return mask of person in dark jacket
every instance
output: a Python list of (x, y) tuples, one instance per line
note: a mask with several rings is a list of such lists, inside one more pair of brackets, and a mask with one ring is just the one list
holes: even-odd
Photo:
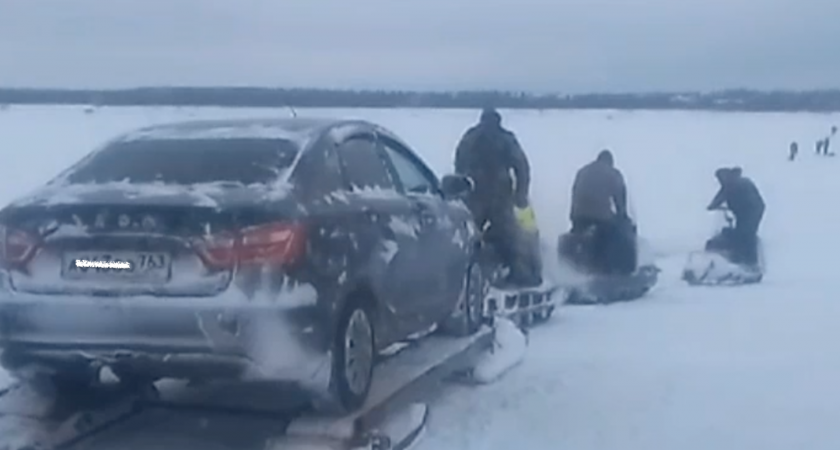
[(798, 154), (798, 145), (795, 141), (790, 144), (789, 151), (789, 161), (794, 161), (796, 158)]
[(615, 221), (619, 217), (627, 217), (627, 194), (623, 174), (615, 167), (613, 154), (608, 150), (603, 150), (598, 155), (596, 159), (578, 170), (572, 188), (572, 200), (570, 218), (573, 224), (573, 228), (585, 226), (592, 222), (606, 223)]
[(596, 160), (586, 165), (577, 172), (572, 189), (572, 199), (570, 217), (573, 233), (578, 233), (590, 228), (595, 229), (595, 241), (592, 255), (599, 269), (605, 272), (631, 273), (636, 267), (635, 229), (627, 213), (627, 191), (623, 175), (615, 166), (612, 153), (608, 150), (603, 150), (598, 155)]
[(725, 204), (735, 217), (734, 242), (732, 242), (735, 262), (754, 267), (758, 265), (758, 238), (757, 233), (765, 211), (765, 203), (758, 188), (752, 180), (743, 176), (741, 167), (719, 169), (714, 173), (720, 184), (719, 190), (706, 209), (711, 210), (720, 209)]
[(515, 134), (503, 127), (501, 115), (495, 109), (486, 109), (481, 112), (479, 123), (467, 130), (457, 146), (455, 157), (455, 172), (470, 177), (474, 184), (473, 192), (466, 202), (473, 215), (479, 229), (485, 231), (485, 239), (494, 246), (502, 259), (510, 268), (509, 283), (519, 285), (528, 285), (541, 283), (541, 274), (530, 273), (525, 262), (529, 256), (515, 213), (515, 208), (527, 208), (529, 201), (530, 173), (529, 162)]

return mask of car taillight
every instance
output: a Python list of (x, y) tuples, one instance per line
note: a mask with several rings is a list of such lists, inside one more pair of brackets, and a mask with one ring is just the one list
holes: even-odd
[(37, 239), (32, 235), (25, 231), (0, 225), (0, 262), (5, 267), (10, 267), (24, 265), (30, 260), (34, 253), (37, 246)]
[(306, 230), (302, 224), (291, 223), (273, 223), (245, 228), (238, 233), (225, 233), (204, 237), (196, 246), (199, 253), (207, 266), (214, 268), (230, 268), (237, 264), (257, 264), (262, 263), (289, 264), (299, 259), (304, 254), (306, 243)]
[(234, 251), (237, 238), (233, 235), (227, 234), (219, 234), (205, 237), (196, 243), (196, 247), (205, 264), (209, 267), (214, 268), (225, 268), (232, 267), (235, 263), (235, 255)]

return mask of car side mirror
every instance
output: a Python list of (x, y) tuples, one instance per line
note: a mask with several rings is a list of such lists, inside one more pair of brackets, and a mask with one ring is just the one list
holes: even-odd
[(464, 175), (452, 174), (447, 174), (441, 180), (441, 192), (446, 199), (462, 199), (471, 193), (474, 188), (474, 183), (472, 179)]

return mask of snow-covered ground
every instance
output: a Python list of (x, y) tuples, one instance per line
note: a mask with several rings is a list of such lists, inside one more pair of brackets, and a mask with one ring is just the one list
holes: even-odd
[[(839, 116), (819, 115), (616, 112), (533, 112), (506, 112), (504, 123), (517, 133), (531, 159), (533, 183), (532, 194), (543, 236), (552, 240), (567, 227), (568, 195), (573, 173), (603, 148), (612, 149), (629, 185), (641, 233), (652, 243), (664, 272), (659, 286), (643, 301), (606, 307), (563, 308), (552, 322), (532, 331), (526, 359), (499, 383), (471, 388), (452, 388), (433, 405), (432, 423), (420, 448), (449, 450), (568, 449), (580, 450), (643, 449), (836, 449), (840, 443), (840, 383), (840, 354), (835, 350), (840, 337), (840, 282), (836, 277), (835, 255), (840, 254), (840, 236), (835, 231), (840, 214), (833, 209), (840, 191), (840, 161), (813, 156), (813, 143), (840, 121)], [(288, 116), (285, 110), (138, 108), (104, 109), (86, 115), (81, 107), (14, 107), (0, 113), (0, 202), (5, 203), (39, 185), (111, 135), (146, 124), (194, 118)], [(712, 171), (721, 165), (740, 165), (763, 191), (768, 207), (762, 231), (769, 271), (764, 284), (737, 288), (689, 288), (679, 281), (679, 272), (688, 252), (702, 246), (714, 222), (704, 208), (717, 188)], [(452, 150), (464, 129), (476, 119), (475, 111), (322, 110), (297, 112), (302, 115), (354, 117), (375, 120), (405, 137), (441, 173), (451, 168)], [(786, 161), (788, 144), (794, 139), (801, 144), (800, 161)]]

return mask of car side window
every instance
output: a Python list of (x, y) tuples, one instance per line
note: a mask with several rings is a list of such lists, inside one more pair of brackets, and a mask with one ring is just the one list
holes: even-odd
[(302, 192), (305, 197), (312, 199), (324, 196), (336, 191), (343, 189), (343, 180), (341, 174), (340, 164), (337, 154), (330, 148), (313, 148), (305, 153), (299, 162), (292, 179), (293, 185)]
[(381, 143), (397, 174), (406, 192), (419, 193), (429, 193), (436, 192), (435, 183), (421, 167), (412, 159), (407, 155), (407, 151), (400, 145), (388, 139), (382, 139)]
[(339, 147), (339, 153), (342, 163), (345, 181), (351, 188), (371, 188), (392, 189), (394, 185), (386, 168), (384, 160), (376, 146), (372, 136), (358, 136), (345, 141)]

